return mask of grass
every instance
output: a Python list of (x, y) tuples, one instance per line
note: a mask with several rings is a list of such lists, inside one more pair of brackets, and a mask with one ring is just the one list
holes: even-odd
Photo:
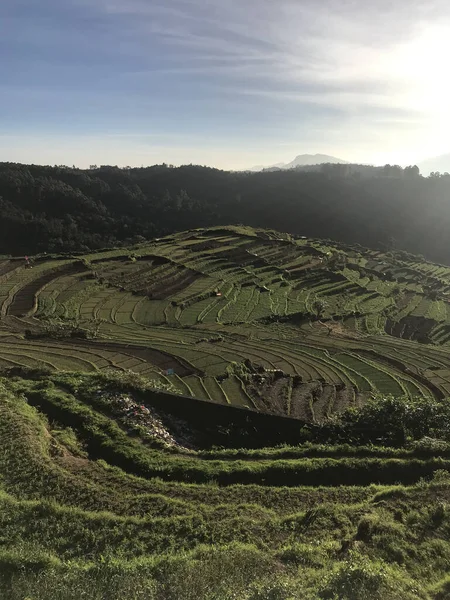
[[(250, 598), (331, 597), (339, 589), (342, 598), (368, 597), (435, 598), (446, 585), (446, 565), (442, 558), (450, 551), (445, 536), (449, 523), (444, 503), (450, 492), (450, 477), (442, 473), (430, 482), (406, 486), (361, 485), (342, 487), (342, 476), (332, 486), (328, 476), (321, 475), (328, 487), (275, 487), (251, 483), (252, 473), (262, 472), (257, 460), (264, 460), (264, 473), (273, 477), (275, 468), (282, 468), (288, 481), (294, 472), (287, 465), (309, 469), (329, 455), (355, 473), (359, 459), (378, 454), (378, 463), (364, 463), (372, 481), (375, 464), (388, 468), (392, 461), (408, 461), (416, 474), (421, 461), (414, 458), (414, 450), (313, 444), (295, 448), (198, 452), (194, 461), (201, 461), (204, 473), (223, 463), (229, 473), (246, 473), (246, 484), (236, 485), (189, 484), (152, 477), (136, 477), (131, 469), (94, 458), (83, 432), (95, 437), (108, 430), (108, 436), (123, 436), (115, 427), (107, 426), (89, 404), (102, 405), (97, 389), (127, 389), (127, 382), (98, 375), (65, 374), (59, 376), (3, 380), (0, 402), (2, 490), (0, 494), (2, 539), (0, 589), (6, 597), (71, 598), (83, 593), (89, 597), (182, 598)], [(54, 412), (47, 411), (49, 406), (65, 406), (74, 425), (70, 430), (56, 424)], [(146, 451), (158, 457), (158, 466), (188, 460), (159, 450)], [(38, 395), (45, 416), (24, 400), (33, 393)], [(136, 447), (136, 438), (127, 436), (122, 443), (115, 441), (115, 449)], [(79, 400), (68, 396), (61, 386), (79, 391)], [(184, 478), (188, 463), (176, 472)], [(136, 456), (128, 466), (143, 461)], [(250, 462), (243, 472), (242, 461)], [(448, 444), (443, 451), (450, 455)]]
[[(122, 598), (219, 600), (358, 599), (443, 599), (449, 595), (450, 533), (450, 445), (448, 397), (450, 393), (450, 319), (445, 300), (450, 282), (450, 269), (405, 255), (343, 246), (318, 240), (292, 240), (288, 235), (238, 226), (194, 230), (131, 249), (100, 251), (80, 257), (42, 260), (28, 271), (20, 265), (1, 274), (0, 372), (0, 597), (16, 599)], [(298, 421), (280, 418), (291, 415), (301, 416)], [(128, 413), (118, 407), (132, 403)]]

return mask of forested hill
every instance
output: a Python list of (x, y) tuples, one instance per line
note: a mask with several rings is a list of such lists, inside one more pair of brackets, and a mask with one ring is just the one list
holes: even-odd
[(278, 172), (249, 173), (229, 172), (193, 165), (176, 168), (164, 165), (141, 168), (95, 167), (83, 170), (61, 166), (49, 167), (0, 162), (0, 254), (16, 254), (84, 250), (134, 243), (147, 238), (196, 227), (239, 223), (282, 230), (294, 234), (325, 238), (383, 248), (395, 246), (440, 262), (450, 263), (450, 247), (446, 236), (450, 226), (450, 175), (433, 174), (427, 178), (420, 176), (416, 167), (354, 168), (350, 165), (324, 165), (314, 171), (294, 170)]

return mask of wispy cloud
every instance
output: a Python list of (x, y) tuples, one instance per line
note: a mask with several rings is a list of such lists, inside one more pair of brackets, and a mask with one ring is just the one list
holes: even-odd
[[(280, 100), (313, 101), (323, 105), (336, 104), (340, 107), (348, 102), (349, 111), (358, 106), (404, 106), (406, 111), (424, 108), (416, 105), (411, 93), (416, 89), (419, 73), (408, 70), (408, 54), (414, 54), (416, 40), (439, 21), (444, 27), (450, 16), (450, 9), (446, 2), (392, 2), (359, 3), (335, 0), (297, 2), (289, 0), (277, 2), (261, 0), (209, 0), (179, 0), (161, 3), (136, 0), (124, 3), (120, 0), (103, 0), (102, 8), (108, 14), (126, 18), (143, 47), (147, 46), (150, 38), (160, 41), (162, 50), (158, 66), (152, 65), (148, 70), (157, 69), (166, 73), (209, 76), (214, 83), (219, 79), (222, 86), (229, 83), (233, 91), (269, 97)], [(311, 95), (308, 90), (315, 87), (318, 93)], [(139, 74), (149, 74), (144, 68)]]
[[(232, 139), (236, 145), (281, 147), (298, 144), (298, 150), (335, 152), (349, 158), (378, 156), (385, 138), (387, 151), (399, 154), (442, 143), (450, 132), (450, 119), (447, 115), (450, 90), (445, 80), (447, 58), (450, 53), (450, 6), (446, 0), (377, 0), (367, 3), (345, 0), (96, 0), (4, 0), (0, 5), (0, 52), (11, 59), (0, 65), (3, 94), (0, 98), (0, 123), (9, 129), (16, 118), (16, 126), (69, 130), (71, 126), (107, 133), (128, 128), (130, 139), (151, 130), (163, 135), (203, 135), (198, 143), (206, 144), (211, 133), (226, 146)], [(288, 158), (274, 156), (272, 162)]]

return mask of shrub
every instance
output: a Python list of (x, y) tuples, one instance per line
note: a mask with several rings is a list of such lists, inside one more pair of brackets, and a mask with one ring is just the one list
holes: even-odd
[(416, 600), (427, 597), (424, 591), (419, 588), (404, 572), (397, 568), (392, 567), (381, 561), (371, 561), (366, 557), (356, 553), (331, 573), (327, 578), (319, 592), (319, 597), (328, 600)]
[[(327, 432), (332, 439), (347, 440), (352, 440), (358, 443), (374, 443), (387, 445), (402, 446), (409, 440), (417, 444), (414, 448), (428, 450), (441, 441), (450, 441), (450, 403), (425, 397), (407, 398), (388, 396), (378, 396), (369, 400), (361, 409), (351, 408), (347, 410), (328, 425), (324, 426), (322, 432)], [(438, 446), (442, 449), (448, 446)]]
[(432, 484), (450, 484), (450, 472), (444, 469), (438, 469), (433, 474)]

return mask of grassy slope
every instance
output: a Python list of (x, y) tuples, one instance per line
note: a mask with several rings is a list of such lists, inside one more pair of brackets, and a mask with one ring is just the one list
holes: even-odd
[[(445, 426), (450, 417), (445, 398), (450, 389), (446, 294), (450, 287), (450, 270), (404, 255), (388, 255), (311, 240), (294, 241), (274, 233), (229, 227), (181, 234), (130, 250), (89, 254), (69, 271), (55, 256), (32, 269), (10, 268), (0, 282), (3, 311), (0, 332), (0, 366), (48, 367), (49, 371), (16, 370), (0, 381), (0, 597), (25, 600), (96, 598), (287, 600), (291, 598), (393, 599), (441, 599), (449, 597), (450, 529), (450, 437)], [(293, 415), (319, 414), (323, 394), (334, 388), (332, 411), (342, 416), (301, 429), (301, 446), (270, 448), (211, 448), (200, 451), (165, 444), (160, 435), (130, 422), (111, 408), (111, 394), (142, 400), (149, 385), (206, 396), (219, 389), (216, 400), (277, 412), (288, 403)], [(78, 328), (99, 334), (93, 341), (70, 337)], [(370, 402), (370, 390), (385, 392), (385, 397)], [(263, 375), (260, 394), (255, 394), (255, 382)], [(24, 331), (29, 328), (35, 337), (25, 341)], [(176, 376), (164, 374), (168, 367), (175, 367)], [(37, 295), (32, 303), (23, 288)]]
[[(290, 466), (297, 464), (321, 471), (320, 459), (300, 458), (301, 448), (258, 452), (240, 451), (240, 459), (229, 452), (190, 454), (148, 448), (139, 437), (130, 437), (85, 401), (98, 402), (99, 379), (76, 375), (42, 380), (6, 379), (1, 383), (0, 406), (1, 531), (2, 537), (0, 584), (7, 598), (75, 598), (84, 593), (90, 598), (195, 598), (252, 598), (331, 597), (336, 592), (343, 598), (432, 598), (444, 583), (450, 555), (448, 536), (450, 521), (446, 507), (450, 492), (450, 479), (444, 474), (411, 486), (356, 485), (345, 486), (325, 480), (326, 486), (272, 487), (263, 479), (253, 485), (251, 474), (283, 466), (287, 484)], [(25, 400), (34, 394), (42, 399), (51, 397), (68, 402), (66, 410), (86, 416), (85, 427), (75, 420), (71, 430), (52, 415), (46, 418)], [(115, 450), (127, 458), (120, 468), (98, 457), (99, 447), (91, 443), (102, 430), (113, 440)], [(140, 465), (149, 459), (162, 470), (172, 469), (175, 481), (131, 475), (135, 465)], [(247, 478), (239, 485), (214, 483), (221, 469), (238, 474), (246, 464)], [(367, 448), (366, 453), (385, 455), (385, 460), (416, 460), (403, 450)], [(357, 467), (358, 459), (343, 459), (344, 449), (335, 450), (342, 478)], [(206, 477), (204, 483), (183, 483), (189, 461)], [(66, 389), (77, 386), (85, 402), (79, 406)], [(325, 446), (309, 446), (310, 454), (325, 453)], [(365, 471), (376, 481), (372, 465), (365, 462)]]

